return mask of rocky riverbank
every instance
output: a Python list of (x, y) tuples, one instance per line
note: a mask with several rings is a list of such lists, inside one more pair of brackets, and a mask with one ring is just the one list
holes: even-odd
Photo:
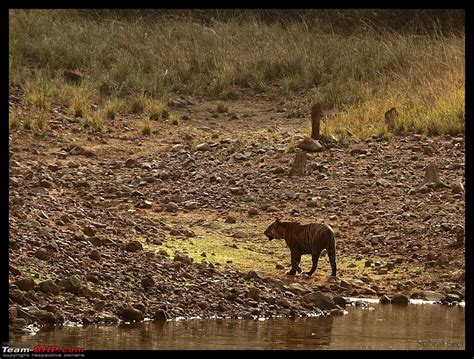
[[(304, 137), (307, 119), (289, 113), (305, 112), (302, 103), (281, 104), (265, 97), (232, 102), (223, 111), (216, 100), (180, 99), (170, 112), (182, 121), (177, 124), (167, 120), (160, 121), (152, 136), (141, 136), (139, 116), (123, 114), (108, 125), (105, 133), (89, 133), (59, 105), (48, 110), (50, 131), (40, 136), (26, 130), (10, 133), (9, 170), (9, 204), (10, 322), (14, 328), (36, 323), (43, 325), (73, 322), (86, 324), (151, 319), (228, 317), (237, 318), (314, 315), (322, 312), (341, 314), (347, 297), (366, 296), (403, 303), (409, 298), (421, 298), (452, 303), (464, 300), (464, 137), (443, 136), (430, 138), (416, 134), (336, 143), (309, 154), (305, 176), (289, 177), (295, 143)], [(312, 278), (285, 276), (289, 261), (289, 252), (282, 241), (270, 244), (263, 235), (264, 228), (277, 217), (306, 223), (324, 220), (336, 229), (338, 278), (329, 277), (327, 258), (321, 259), (318, 270)], [(414, 190), (423, 180), (425, 166), (435, 162), (447, 188)], [(9, 109), (29, 117), (38, 115), (25, 105), (23, 97), (12, 92)], [(310, 266), (310, 258), (303, 258), (302, 268)]]

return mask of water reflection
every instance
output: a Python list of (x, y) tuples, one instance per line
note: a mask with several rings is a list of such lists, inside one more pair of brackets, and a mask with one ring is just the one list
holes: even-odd
[(351, 307), (347, 315), (340, 317), (329, 316), (291, 320), (285, 319), (276, 319), (264, 321), (240, 320), (197, 320), (162, 323), (141, 323), (113, 326), (64, 327), (41, 331), (33, 337), (11, 335), (11, 342), (16, 346), (55, 345), (93, 349), (326, 349), (464, 349), (464, 308), (433, 305), (411, 305), (407, 307), (374, 304), (375, 310), (367, 310)]

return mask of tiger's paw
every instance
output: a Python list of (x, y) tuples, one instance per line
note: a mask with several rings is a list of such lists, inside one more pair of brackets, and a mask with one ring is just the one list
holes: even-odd
[(304, 276), (305, 275), (309, 277), (312, 276), (313, 273), (311, 272), (304, 272)]
[(295, 271), (290, 271), (286, 272), (286, 275), (294, 276), (296, 273)]

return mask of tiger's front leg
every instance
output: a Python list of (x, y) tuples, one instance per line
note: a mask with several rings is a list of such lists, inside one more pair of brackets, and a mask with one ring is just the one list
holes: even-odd
[(301, 269), (299, 266), (299, 265), (301, 258), (301, 254), (293, 252), (291, 254), (291, 270), (285, 274), (290, 275), (294, 275), (297, 273), (295, 272), (301, 273), (302, 270)]

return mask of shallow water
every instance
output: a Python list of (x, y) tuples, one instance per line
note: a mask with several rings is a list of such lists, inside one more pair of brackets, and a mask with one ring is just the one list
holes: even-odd
[(255, 320), (204, 320), (172, 321), (165, 323), (157, 323), (149, 322), (111, 326), (63, 327), (39, 331), (36, 335), (30, 336), (10, 335), (10, 346), (33, 348), (36, 345), (56, 345), (62, 347), (81, 347), (85, 349), (172, 349), (386, 349), (461, 350), (465, 349), (465, 311), (463, 306), (450, 307), (430, 304), (412, 304), (407, 306), (385, 305), (370, 303), (371, 309), (362, 309), (351, 306), (346, 309), (348, 314), (341, 316), (322, 316), (314, 318)]

